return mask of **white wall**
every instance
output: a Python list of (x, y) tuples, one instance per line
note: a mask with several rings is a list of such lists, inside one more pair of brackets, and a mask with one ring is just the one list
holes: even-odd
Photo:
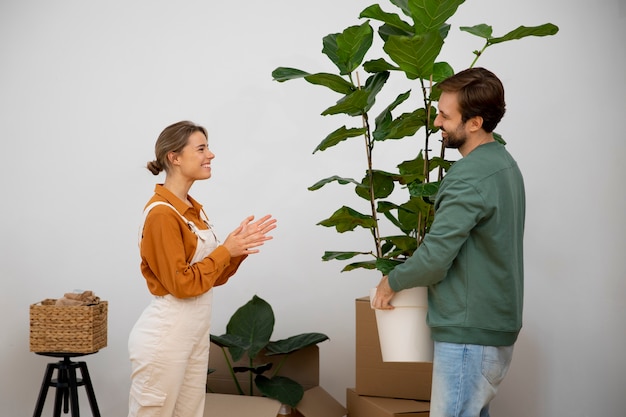
[[(250, 258), (230, 284), (215, 291), (214, 333), (222, 333), (231, 313), (256, 293), (273, 305), (277, 318), (275, 338), (307, 331), (326, 332), (332, 340), (321, 345), (321, 384), (343, 403), (346, 387), (354, 386), (354, 301), (379, 281), (376, 273), (339, 273), (341, 263), (323, 263), (319, 257), (326, 249), (351, 249), (362, 244), (363, 235), (340, 235), (314, 224), (344, 203), (343, 190), (335, 186), (313, 193), (305, 188), (331, 173), (359, 177), (364, 169), (358, 160), (347, 160), (340, 148), (313, 155), (312, 150), (324, 136), (345, 121), (318, 116), (337, 97), (300, 81), (278, 84), (270, 76), (276, 66), (292, 66), (312, 71), (333, 70), (321, 52), (321, 37), (359, 23), (358, 14), (373, 0), (299, 2), (280, 0), (237, 2), (183, 1), (77, 1), (3, 0), (0, 4), (0, 134), (3, 146), (0, 274), (4, 288), (0, 310), (0, 401), (3, 417), (32, 414), (47, 359), (29, 352), (29, 304), (79, 288), (92, 290), (110, 303), (108, 347), (87, 359), (103, 416), (125, 416), (129, 376), (126, 342), (129, 329), (150, 298), (138, 270), (136, 238), (141, 209), (159, 180), (142, 167), (153, 155), (153, 143), (163, 126), (185, 118), (208, 126), (210, 146), (216, 154), (212, 180), (194, 185), (193, 195), (202, 202), (224, 237), (245, 215), (273, 213), (281, 224), (261, 255)], [(499, 129), (525, 173), (528, 197), (525, 325), (511, 370), (493, 406), (494, 414), (515, 417), (591, 416), (620, 417), (626, 409), (626, 345), (624, 260), (625, 206), (622, 179), (624, 144), (626, 7), (623, 0), (588, 2), (566, 0), (511, 2), (476, 0), (462, 5), (446, 48), (447, 59), (457, 70), (467, 66), (480, 42), (455, 27), (489, 22), (498, 35), (523, 24), (557, 23), (562, 31), (555, 37), (523, 40), (493, 47), (479, 62), (501, 76), (507, 90), (508, 112)], [(401, 150), (391, 147), (382, 163), (398, 162)]]

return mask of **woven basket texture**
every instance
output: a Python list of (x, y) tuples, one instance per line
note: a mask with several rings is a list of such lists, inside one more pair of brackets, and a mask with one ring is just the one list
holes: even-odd
[(79, 353), (93, 353), (107, 346), (107, 323), (108, 301), (101, 301), (97, 304), (86, 306), (55, 306), (56, 299), (47, 299), (30, 306), (30, 352)]

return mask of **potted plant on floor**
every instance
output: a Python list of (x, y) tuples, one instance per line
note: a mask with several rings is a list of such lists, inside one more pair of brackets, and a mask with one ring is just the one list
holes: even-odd
[[(439, 97), (435, 84), (456, 73), (451, 65), (439, 58), (451, 27), (447, 20), (453, 17), (464, 0), (390, 0), (391, 5), (396, 7), (396, 12), (387, 12), (377, 3), (364, 9), (359, 16), (365, 22), (323, 37), (323, 52), (337, 68), (334, 72), (309, 72), (289, 67), (278, 67), (272, 73), (273, 79), (279, 82), (302, 78), (312, 84), (327, 88), (339, 94), (338, 100), (322, 111), (322, 115), (339, 115), (353, 121), (351, 126), (342, 125), (326, 136), (312, 152), (324, 151), (352, 138), (361, 138), (365, 144), (362, 156), (365, 172), (360, 180), (333, 174), (310, 186), (309, 190), (318, 190), (330, 183), (352, 186), (355, 193), (364, 200), (363, 209), (357, 209), (344, 205), (318, 224), (327, 227), (334, 227), (339, 234), (357, 229), (366, 231), (372, 238), (370, 249), (361, 248), (353, 251), (325, 251), (322, 260), (351, 260), (342, 271), (365, 268), (386, 274), (416, 251), (433, 222), (433, 205), (440, 181), (453, 161), (446, 159), (444, 147), (434, 156), (433, 135), (439, 130), (432, 124), (437, 114), (436, 103)], [(465, 33), (479, 37), (484, 43), (481, 49), (474, 51), (473, 67), (488, 47), (531, 36), (548, 36), (558, 33), (558, 26), (548, 23), (532, 27), (521, 26), (501, 36), (493, 36), (491, 25), (483, 24), (458, 28)], [(403, 154), (394, 173), (375, 167), (375, 150), (385, 142), (413, 138), (420, 130), (423, 134), (423, 147), (413, 158), (407, 160)], [(402, 89), (393, 93), (391, 102), (379, 104), (376, 99), (398, 78), (415, 83), (415, 92), (400, 83)], [(372, 50), (375, 32), (371, 22), (377, 22), (378, 44), (382, 47)], [(382, 234), (382, 221), (389, 224), (398, 233)], [(500, 135), (495, 134), (496, 139), (504, 143)], [(404, 187), (406, 192), (393, 192)], [(361, 75), (368, 76), (362, 83)]]
[[(232, 379), (239, 395), (254, 395), (256, 390), (262, 395), (276, 400), (290, 407), (295, 407), (303, 397), (304, 390), (301, 384), (288, 377), (279, 375), (281, 368), (291, 354), (329, 339), (327, 335), (320, 333), (303, 333), (288, 338), (275, 341), (270, 341), (274, 329), (275, 319), (272, 307), (263, 299), (255, 295), (252, 299), (238, 309), (231, 317), (226, 328), (226, 333), (220, 336), (210, 334), (211, 341), (221, 348)], [(241, 373), (247, 374), (247, 386), (245, 390), (236, 376)], [(262, 362), (261, 359), (274, 356), (280, 359), (275, 362)], [(245, 366), (234, 366), (234, 363), (242, 360), (247, 361)], [(206, 390), (211, 391), (210, 383)]]

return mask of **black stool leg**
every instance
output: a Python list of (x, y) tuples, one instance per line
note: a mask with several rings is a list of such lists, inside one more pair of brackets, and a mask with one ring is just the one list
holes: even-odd
[(89, 374), (86, 363), (81, 361), (77, 363), (81, 371), (81, 374), (86, 391), (90, 405), (93, 417), (101, 417), (100, 414), (96, 399), (95, 394)]
[(51, 385), (56, 387), (56, 391), (53, 416), (56, 417), (60, 417), (61, 413), (61, 408), (63, 405), (63, 413), (67, 414), (69, 410), (68, 408), (69, 402), (69, 378), (67, 365), (65, 361), (59, 361), (57, 365), (57, 381), (51, 381)]
[(33, 417), (41, 417), (45, 401), (47, 394), (52, 378), (54, 370), (57, 366), (53, 363), (48, 363), (46, 370), (40, 390)]
[(76, 373), (77, 364), (72, 362), (68, 365), (69, 389), (69, 395), (71, 410), (71, 417), (80, 417), (78, 398), (78, 389), (77, 391), (78, 383)]

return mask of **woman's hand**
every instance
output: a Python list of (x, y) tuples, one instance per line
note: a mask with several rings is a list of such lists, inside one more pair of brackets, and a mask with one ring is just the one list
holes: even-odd
[(268, 236), (267, 233), (276, 228), (276, 220), (269, 215), (263, 217), (253, 222), (255, 216), (250, 216), (243, 220), (239, 227), (229, 234), (223, 244), (233, 257), (257, 253), (259, 252), (258, 247), (263, 245), (265, 241), (272, 239), (272, 236)]

